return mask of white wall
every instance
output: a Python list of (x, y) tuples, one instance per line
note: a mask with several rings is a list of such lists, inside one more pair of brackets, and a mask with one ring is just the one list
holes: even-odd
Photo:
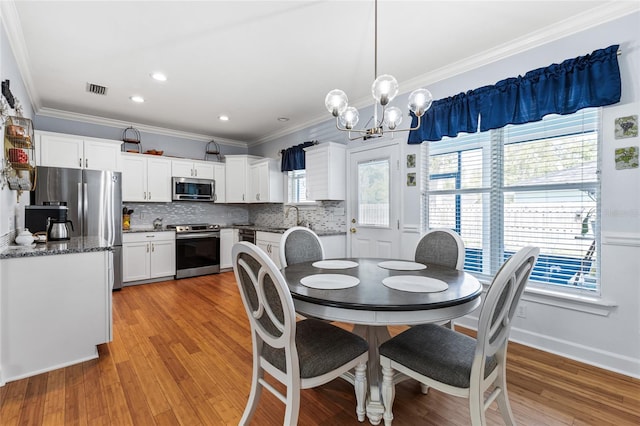
[[(636, 377), (640, 377), (640, 229), (640, 169), (615, 170), (614, 157), (615, 148), (640, 145), (640, 137), (614, 140), (613, 125), (615, 118), (640, 113), (640, 12), (563, 38), (455, 76), (427, 85), (435, 100), (496, 82), (505, 78), (522, 75), (528, 71), (589, 53), (597, 49), (620, 43), (622, 53), (619, 57), (623, 94), (619, 104), (603, 108), (601, 132), (602, 224), (601, 272), (602, 295), (598, 298), (576, 295), (569, 298), (541, 292), (527, 292), (521, 302), (526, 311), (526, 318), (516, 318), (512, 334), (513, 340)], [(336, 132), (334, 121), (330, 119), (324, 122), (282, 137), (275, 141), (251, 147), (250, 154), (276, 157), (279, 150), (310, 139), (348, 143), (350, 148), (362, 146), (362, 141), (348, 142), (344, 133)], [(402, 252), (398, 255), (409, 259), (417, 241), (416, 227), (419, 223), (420, 201), (417, 187), (403, 187)], [(422, 158), (418, 149), (401, 142), (401, 164), (409, 153), (418, 153), (418, 163)], [(477, 322), (474, 315), (458, 320), (459, 324), (474, 328)], [(402, 94), (393, 103), (399, 106), (406, 105), (407, 94)], [(361, 109), (361, 118), (371, 115), (370, 108)], [(403, 179), (408, 171), (403, 164)]]

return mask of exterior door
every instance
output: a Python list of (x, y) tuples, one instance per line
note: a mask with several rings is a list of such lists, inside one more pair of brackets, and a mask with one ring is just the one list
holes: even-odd
[(350, 255), (354, 257), (400, 258), (399, 208), (400, 204), (399, 151), (398, 144), (365, 150), (351, 151), (349, 155), (348, 182), (348, 240)]

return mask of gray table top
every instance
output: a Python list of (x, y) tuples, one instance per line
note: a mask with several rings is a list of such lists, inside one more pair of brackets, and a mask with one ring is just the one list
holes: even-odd
[[(354, 310), (381, 311), (420, 311), (444, 308), (468, 303), (481, 296), (482, 287), (478, 280), (468, 273), (437, 265), (427, 264), (427, 269), (412, 271), (390, 270), (381, 267), (377, 264), (390, 259), (370, 258), (350, 258), (344, 259), (357, 262), (358, 266), (346, 269), (322, 269), (312, 266), (313, 261), (290, 265), (281, 270), (294, 299), (323, 306)], [(389, 288), (382, 283), (383, 278), (397, 275), (411, 275), (428, 277), (444, 281), (448, 284), (448, 289), (440, 292), (407, 292)], [(361, 281), (356, 287), (334, 290), (321, 290), (308, 287), (300, 283), (301, 278), (315, 274), (344, 274), (356, 277)]]

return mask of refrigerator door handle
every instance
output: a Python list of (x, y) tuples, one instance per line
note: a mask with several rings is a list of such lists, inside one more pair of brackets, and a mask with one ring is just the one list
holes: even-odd
[(83, 236), (87, 236), (88, 230), (88, 224), (85, 222), (88, 222), (88, 184), (85, 182), (83, 185), (83, 202), (82, 211), (81, 209), (82, 215), (83, 227), (82, 234)]
[(84, 221), (83, 197), (82, 182), (77, 182), (77, 196), (78, 204), (77, 208), (78, 214), (78, 223), (77, 225), (81, 236), (83, 235)]

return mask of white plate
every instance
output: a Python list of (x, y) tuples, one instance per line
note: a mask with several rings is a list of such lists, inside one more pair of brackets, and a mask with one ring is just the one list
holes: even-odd
[(378, 262), (378, 266), (386, 269), (411, 271), (414, 270), (421, 270), (426, 269), (426, 265), (419, 263), (407, 261), (384, 261), (379, 263)]
[(355, 267), (359, 265), (357, 262), (341, 260), (323, 260), (312, 263), (314, 264), (311, 265), (317, 268), (330, 269), (346, 269)]
[(305, 286), (316, 289), (341, 289), (353, 287), (359, 284), (360, 280), (357, 278), (349, 275), (337, 274), (317, 274), (304, 277), (299, 281)]
[(436, 279), (427, 277), (406, 275), (400, 276), (401, 275), (384, 278), (382, 282), (387, 287), (397, 290), (409, 292), (439, 292), (448, 289), (448, 284), (443, 281)]

